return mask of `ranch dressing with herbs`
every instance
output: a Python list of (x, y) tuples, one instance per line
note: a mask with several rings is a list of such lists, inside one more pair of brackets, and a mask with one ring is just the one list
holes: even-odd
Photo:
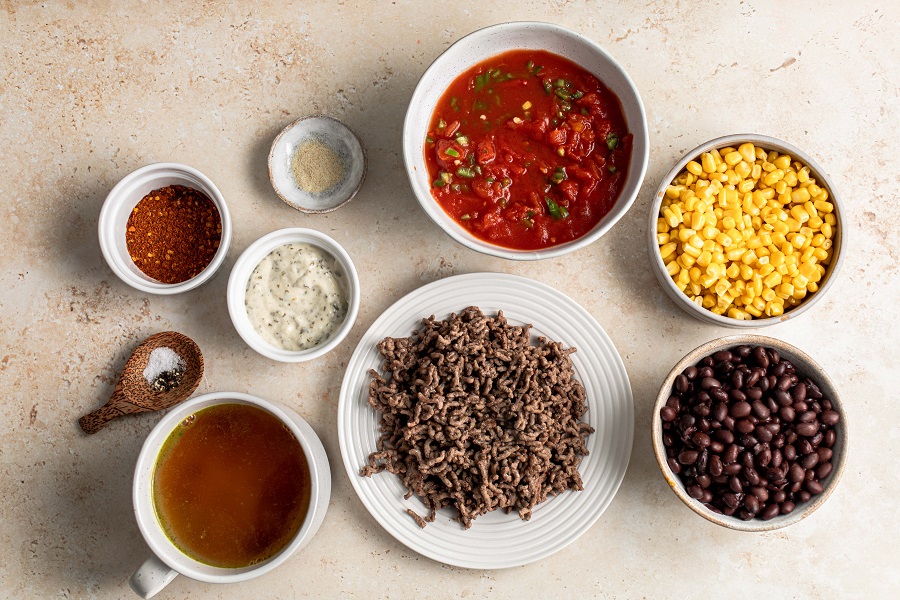
[(251, 275), (245, 294), (245, 305), (250, 322), (263, 339), (276, 347), (293, 351), (309, 349), (325, 341), (344, 321), (348, 308), (347, 292), (344, 273), (336, 259), (323, 249), (304, 243), (289, 243), (276, 248), (258, 264)]

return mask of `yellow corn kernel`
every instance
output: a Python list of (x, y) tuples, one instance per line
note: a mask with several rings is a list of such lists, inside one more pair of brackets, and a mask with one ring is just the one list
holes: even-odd
[(807, 286), (807, 291), (810, 293), (814, 293), (818, 291), (819, 287), (817, 283), (811, 281)]
[(747, 250), (749, 251), (745, 252), (741, 258), (741, 262), (746, 265), (750, 265), (757, 261), (757, 257), (756, 253), (752, 250)]
[(741, 263), (739, 265), (740, 273), (741, 277), (745, 280), (750, 280), (754, 273), (752, 267), (747, 264)]
[(666, 263), (666, 268), (669, 275), (673, 277), (677, 275), (680, 270), (680, 266), (677, 264), (676, 259)]
[(829, 202), (817, 199), (817, 200), (813, 202), (815, 208), (818, 211), (826, 213), (831, 213), (834, 209), (833, 205)]
[(791, 283), (783, 282), (777, 289), (776, 291), (787, 296), (792, 296), (794, 292), (794, 287)]
[(701, 164), (693, 160), (688, 162), (686, 166), (686, 170), (690, 173), (698, 177), (703, 171)]
[(683, 254), (689, 255), (696, 259), (700, 255), (701, 251), (697, 248), (688, 243), (683, 243), (681, 246), (681, 250)]
[(788, 217), (785, 221), (785, 225), (787, 225), (789, 231), (794, 232), (799, 232), (800, 228), (802, 227), (802, 223), (798, 221), (792, 217)]
[(704, 241), (699, 235), (693, 234), (688, 241), (688, 243), (695, 248), (698, 249), (702, 248)]
[(690, 254), (685, 253), (680, 255), (678, 260), (681, 267), (685, 269), (689, 269), (695, 266), (697, 258)]
[(659, 218), (657, 221), (657, 233), (665, 233), (669, 231), (670, 227), (665, 219)]
[(778, 169), (785, 170), (790, 166), (791, 162), (791, 157), (788, 155), (782, 155), (772, 161)]
[(795, 290), (799, 288), (806, 288), (809, 282), (809, 279), (801, 274), (798, 273), (798, 275), (794, 276), (791, 281), (792, 284), (795, 288)]
[(752, 143), (747, 142), (747, 143), (742, 144), (738, 147), (738, 151), (741, 155), (744, 161), (748, 163), (753, 163), (756, 158), (755, 150)]
[(804, 249), (803, 253), (801, 254), (800, 261), (802, 263), (807, 263), (811, 261), (814, 257), (814, 252), (816, 248), (812, 246), (808, 246), (808, 247)]
[[(764, 277), (774, 272), (776, 268), (769, 264), (761, 264), (758, 268), (758, 274)], [(769, 257), (764, 257), (767, 258)]]
[(773, 186), (777, 194), (781, 195), (786, 193), (788, 186), (785, 180), (781, 178), (781, 180), (775, 182)]
[(700, 250), (712, 253), (717, 250), (717, 243), (713, 240), (708, 239), (704, 241), (703, 247)]
[(694, 266), (689, 269), (689, 275), (691, 282), (695, 282), (699, 283), (702, 273), (700, 269), (696, 266)]
[(814, 264), (809, 262), (804, 262), (798, 269), (799, 275), (811, 280), (814, 276), (817, 271)]
[(784, 179), (783, 180), (789, 187), (793, 187), (797, 185), (798, 181), (797, 177), (797, 173), (793, 170), (786, 170)]
[(722, 296), (728, 291), (731, 286), (731, 282), (724, 278), (717, 281), (714, 287), (714, 291), (718, 296)]
[(711, 274), (707, 273), (701, 277), (700, 281), (701, 285), (707, 288), (714, 285), (719, 278), (715, 274)]
[(748, 320), (749, 318), (745, 312), (735, 307), (728, 308), (727, 314), (729, 317), (738, 320)]
[(734, 167), (734, 172), (743, 180), (749, 181), (753, 185), (754, 183), (749, 177), (752, 172), (752, 168), (749, 162), (745, 161), (742, 161)]
[(712, 260), (712, 256), (711, 252), (707, 251), (702, 251), (696, 260), (697, 265), (703, 268), (705, 268), (710, 264)]
[(699, 212), (694, 212), (691, 217), (691, 229), (698, 231), (702, 229), (706, 221), (704, 215)]
[(724, 160), (729, 166), (734, 166), (741, 162), (743, 158), (741, 154), (737, 151), (732, 151), (724, 155)]
[(802, 300), (807, 295), (807, 291), (805, 286), (801, 288), (796, 287), (792, 298), (796, 300)]
[(692, 238), (695, 234), (696, 236), (696, 231), (692, 229), (683, 228), (678, 230), (678, 239), (682, 242), (686, 242)]
[(809, 179), (809, 167), (804, 166), (797, 172), (798, 181), (801, 183), (806, 183)]
[(824, 222), (820, 217), (816, 216), (811, 216), (807, 224), (807, 225), (815, 230), (821, 229), (824, 224)]
[(772, 300), (776, 297), (775, 291), (770, 288), (764, 288), (761, 298), (766, 302), (770, 302)]
[(783, 307), (780, 305), (770, 301), (771, 302), (767, 302), (765, 312), (766, 315), (772, 317), (777, 317), (783, 315)]
[(795, 190), (791, 194), (791, 198), (792, 202), (796, 203), (801, 204), (805, 203), (810, 200), (811, 196), (807, 188), (802, 187)]
[(677, 199), (680, 197), (680, 193), (685, 189), (684, 186), (673, 186), (671, 185), (666, 188), (665, 194), (667, 198), (673, 199)]
[(660, 256), (664, 259), (671, 255), (677, 248), (677, 243), (671, 242), (664, 245), (660, 248)]
[(702, 299), (698, 296), (703, 292), (702, 286), (696, 282), (692, 281), (687, 285), (691, 293), (695, 296), (692, 300), (699, 305), (702, 303)]
[(657, 245), (662, 246), (669, 243), (670, 237), (669, 233), (658, 233), (656, 237), (657, 239)]
[(708, 152), (701, 154), (701, 163), (702, 171), (708, 174), (716, 172), (716, 163), (711, 153)]
[(702, 302), (702, 306), (705, 308), (710, 309), (716, 305), (716, 297), (711, 294), (707, 294), (703, 296)]
[(825, 249), (820, 247), (815, 249), (813, 253), (813, 256), (820, 261), (825, 261), (828, 257), (828, 253)]
[(725, 273), (728, 278), (733, 280), (737, 278), (740, 274), (740, 269), (736, 263), (731, 263), (727, 269)]
[(762, 166), (758, 163), (754, 163), (751, 168), (751, 173), (750, 177), (754, 180), (759, 180), (761, 176), (762, 172)]
[(824, 219), (825, 223), (832, 226), (833, 228), (837, 224), (835, 215), (830, 213), (826, 213), (822, 218)]
[(758, 309), (754, 306), (745, 306), (744, 311), (757, 318), (762, 316), (762, 311)]
[[(738, 296), (742, 296), (745, 292), (746, 287), (746, 283), (743, 279), (738, 279), (732, 282), (732, 292)], [(733, 277), (729, 279), (734, 279)]]
[(774, 288), (782, 282), (782, 278), (781, 274), (776, 271), (769, 274), (764, 280), (764, 284), (769, 288)]
[(799, 233), (787, 234), (787, 238), (796, 249), (801, 249), (806, 241), (806, 237)]
[(678, 282), (686, 285), (690, 281), (689, 272), (687, 269), (681, 269), (677, 277)]

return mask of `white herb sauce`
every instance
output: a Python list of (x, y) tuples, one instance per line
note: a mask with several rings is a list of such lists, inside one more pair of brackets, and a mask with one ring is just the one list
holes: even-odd
[(291, 243), (276, 248), (258, 264), (252, 273), (246, 289), (245, 305), (250, 322), (263, 339), (279, 348), (296, 351), (312, 348), (325, 341), (344, 321), (348, 308), (345, 276), (337, 260), (324, 250), (306, 243)]

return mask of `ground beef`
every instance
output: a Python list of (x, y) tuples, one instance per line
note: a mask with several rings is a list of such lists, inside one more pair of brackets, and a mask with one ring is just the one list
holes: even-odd
[(478, 307), (471, 307), (440, 322), (432, 317), (422, 320), (422, 328), (407, 338), (386, 338), (378, 344), (386, 376), (370, 370), (369, 404), (381, 413), (380, 436), (360, 475), (367, 476), (386, 470), (398, 475), (408, 490), (406, 499), (415, 493), (430, 511), (426, 517), (407, 511), (420, 526), (435, 520), (435, 512), (444, 506), (456, 509), (458, 521), (467, 529), (475, 518), (495, 509), (516, 510), (522, 519), (528, 520), (535, 505), (564, 490), (582, 490), (582, 481), (577, 467), (588, 452), (584, 441), (595, 430), (581, 419), (587, 409), (584, 388), (574, 376), (570, 355), (575, 348), (564, 349), (560, 343), (540, 338), (535, 346), (530, 343), (530, 326), (509, 326), (501, 311), (493, 318), (486, 317)]

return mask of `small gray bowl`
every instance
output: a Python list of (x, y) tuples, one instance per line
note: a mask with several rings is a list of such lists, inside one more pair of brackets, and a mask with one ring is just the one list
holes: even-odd
[[(795, 318), (808, 310), (825, 295), (832, 285), (843, 261), (846, 237), (845, 220), (843, 216), (843, 206), (838, 192), (831, 179), (811, 157), (791, 144), (768, 136), (748, 133), (724, 136), (709, 141), (691, 150), (662, 178), (650, 208), (647, 237), (652, 269), (661, 288), (681, 309), (697, 319), (706, 323), (739, 329), (756, 328), (770, 326)], [(828, 191), (836, 219), (835, 233), (833, 241), (833, 259), (821, 281), (818, 290), (805, 298), (801, 304), (776, 317), (755, 318), (751, 320), (739, 320), (723, 315), (718, 315), (692, 302), (675, 284), (668, 272), (659, 251), (656, 236), (656, 226), (660, 208), (666, 189), (685, 168), (688, 162), (698, 159), (702, 153), (731, 146), (736, 147), (749, 141), (756, 146), (790, 155), (810, 168), (810, 176)]]
[[(336, 119), (321, 115), (310, 115), (296, 120), (282, 130), (273, 142), (268, 159), (269, 178), (276, 193), (286, 204), (299, 211), (312, 214), (332, 212), (350, 201), (356, 194), (364, 181), (367, 170), (367, 162), (365, 152), (359, 139), (351, 129)], [(344, 177), (333, 187), (321, 193), (310, 193), (300, 188), (292, 173), (291, 162), (296, 149), (302, 144), (313, 139), (324, 144), (339, 156), (344, 166)]]
[[(655, 455), (663, 476), (673, 491), (691, 510), (711, 522), (733, 530), (753, 532), (771, 531), (797, 523), (810, 515), (828, 499), (841, 477), (846, 464), (848, 445), (848, 422), (837, 388), (822, 368), (809, 356), (794, 346), (775, 338), (749, 334), (741, 334), (721, 338), (705, 343), (689, 353), (676, 364), (666, 377), (660, 389), (652, 414), (652, 436)], [(831, 460), (833, 467), (831, 473), (820, 482), (824, 488), (823, 492), (805, 503), (797, 505), (793, 512), (775, 517), (767, 521), (756, 519), (745, 521), (739, 518), (715, 513), (688, 494), (682, 481), (669, 467), (662, 437), (663, 432), (660, 411), (672, 394), (675, 378), (688, 367), (721, 350), (729, 349), (739, 345), (763, 346), (776, 349), (782, 358), (788, 359), (795, 365), (797, 374), (802, 378), (809, 377), (817, 384), (824, 397), (832, 402), (833, 408), (840, 416), (840, 421), (836, 427), (836, 441), (832, 447), (833, 455)]]

